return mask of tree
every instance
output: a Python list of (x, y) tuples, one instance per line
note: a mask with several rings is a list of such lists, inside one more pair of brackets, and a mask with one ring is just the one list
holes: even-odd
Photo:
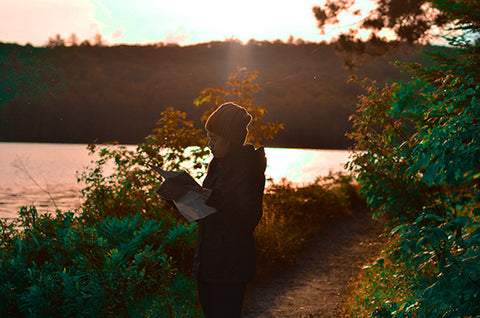
[(103, 42), (102, 35), (99, 33), (97, 33), (94, 38), (94, 46), (98, 46), (100, 47), (105, 45), (104, 40)]
[(50, 48), (61, 47), (65, 46), (65, 41), (61, 38), (60, 34), (55, 34), (57, 35), (53, 38), (50, 37), (48, 41), (46, 46)]
[[(357, 112), (353, 117), (354, 131), (350, 136), (355, 142), (355, 153), (349, 167), (357, 174), (363, 196), (377, 215), (385, 215), (390, 219), (389, 227), (392, 243), (386, 253), (386, 259), (373, 264), (369, 273), (374, 281), (369, 290), (361, 296), (372, 317), (461, 317), (476, 316), (480, 314), (480, 187), (480, 41), (468, 40), (478, 38), (480, 27), (480, 19), (474, 20), (470, 17), (480, 17), (480, 3), (473, 1), (453, 1), (436, 0), (429, 2), (441, 12), (437, 15), (451, 22), (453, 29), (463, 32), (448, 39), (455, 48), (453, 56), (439, 52), (430, 55), (432, 66), (423, 66), (419, 64), (397, 64), (412, 75), (407, 82), (388, 84), (382, 90), (369, 80), (359, 81), (368, 93), (359, 100)], [(389, 277), (394, 277), (396, 286), (402, 286), (402, 293), (387, 289)], [(465, 12), (461, 4), (470, 8), (469, 17), (462, 16)]]
[[(433, 7), (429, 1), (421, 0), (413, 0), (409, 1), (399, 0), (381, 0), (377, 2), (378, 6), (366, 17), (359, 22), (359, 26), (361, 28), (373, 31), (375, 33), (385, 29), (391, 29), (395, 34), (397, 40), (406, 42), (411, 44), (417, 42), (427, 36), (429, 31), (433, 25), (443, 27), (447, 21), (443, 12)], [(318, 22), (318, 27), (322, 30), (329, 24), (340, 24), (339, 17), (340, 13), (350, 12), (356, 0), (343, 0), (339, 1), (327, 0), (323, 7), (315, 6), (313, 12)], [(354, 34), (353, 31), (359, 27), (355, 26), (356, 27), (350, 29), (349, 34)], [(358, 15), (358, 11), (352, 13)]]
[[(207, 139), (203, 129), (196, 128), (194, 121), (187, 120), (187, 114), (170, 107), (163, 111), (155, 129), (134, 149), (109, 144), (105, 145), (90, 145), (89, 149), (92, 155), (96, 155), (100, 158), (95, 162), (95, 166), (84, 172), (80, 178), (86, 185), (82, 192), (85, 198), (83, 216), (90, 220), (102, 219), (108, 216), (121, 217), (140, 213), (149, 217), (156, 217), (165, 210), (164, 206), (151, 190), (157, 188), (160, 180), (157, 175), (149, 168), (149, 164), (161, 166), (169, 170), (188, 169), (193, 176), (201, 179), (206, 169), (206, 158), (208, 154)], [(252, 82), (258, 74), (241, 71), (230, 75), (228, 84), (233, 87), (228, 90), (221, 88), (208, 88), (194, 101), (199, 105), (210, 100), (218, 106), (229, 96), (234, 96), (234, 100), (245, 106), (256, 120), (261, 118), (265, 112), (263, 108), (253, 105), (253, 97), (249, 94), (260, 89), (258, 85), (253, 85)], [(284, 125), (261, 122), (251, 129), (251, 140), (258, 143), (265, 137), (271, 138)], [(114, 163), (114, 172), (107, 176), (105, 172), (107, 165)], [(206, 111), (203, 116), (204, 120), (213, 112), (214, 108)]]
[(72, 33), (69, 38), (69, 42), (71, 46), (78, 46), (78, 38), (76, 34), (74, 33)]
[[(382, 55), (392, 49), (405, 44), (410, 45), (418, 43), (425, 43), (433, 38), (435, 34), (445, 35), (448, 31), (469, 30), (473, 32), (478, 31), (478, 19), (480, 18), (476, 12), (478, 2), (473, 0), (379, 0), (375, 9), (367, 16), (345, 33), (340, 34), (336, 41), (336, 49), (344, 54), (347, 68), (353, 68), (361, 64), (366, 56), (374, 57)], [(357, 0), (343, 0), (339, 1), (327, 0), (323, 6), (316, 6), (312, 9), (320, 30), (323, 31), (327, 25), (341, 25), (339, 18), (340, 14), (349, 12), (355, 14), (359, 12), (352, 12), (352, 8)], [(371, 31), (370, 39), (363, 41), (356, 36), (361, 29)], [(381, 35), (384, 30), (389, 30), (395, 35), (391, 39)]]
[[(151, 134), (146, 137), (144, 141), (132, 149), (114, 144), (97, 145), (93, 144), (89, 145), (90, 154), (99, 156), (94, 166), (83, 173), (80, 179), (86, 186), (82, 191), (85, 201), (83, 208), (83, 216), (89, 220), (95, 221), (109, 216), (122, 217), (129, 215), (141, 214), (151, 218), (165, 218), (165, 205), (152, 190), (160, 185), (161, 179), (156, 172), (150, 169), (149, 165), (160, 166), (168, 170), (188, 169), (193, 176), (201, 177), (205, 169), (205, 160), (208, 153), (206, 146), (206, 138), (202, 130), (194, 127), (194, 122), (186, 119), (186, 114), (169, 107), (162, 113), (156, 127)], [(113, 164), (113, 172), (108, 175), (105, 173), (107, 166)]]
[(85, 40), (80, 43), (80, 46), (85, 47), (90, 47), (91, 45), (89, 41), (88, 40), (88, 39)]
[(238, 69), (237, 73), (233, 73), (228, 77), (227, 84), (227, 88), (220, 87), (218, 88), (208, 88), (202, 91), (200, 96), (194, 100), (194, 104), (198, 106), (207, 103), (214, 106), (205, 112), (202, 117), (202, 121), (205, 122), (210, 114), (219, 106), (226, 102), (234, 102), (246, 108), (253, 118), (252, 123), (249, 129), (249, 135), (248, 140), (257, 146), (261, 145), (263, 140), (271, 140), (280, 130), (284, 129), (283, 124), (264, 121), (262, 119), (268, 111), (265, 108), (254, 104), (254, 99), (253, 94), (259, 92), (261, 89), (259, 85), (253, 83), (258, 76), (258, 71), (249, 72), (245, 69)]

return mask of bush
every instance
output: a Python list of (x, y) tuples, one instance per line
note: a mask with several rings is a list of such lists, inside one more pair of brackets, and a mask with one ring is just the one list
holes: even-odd
[[(396, 83), (379, 90), (371, 81), (361, 81), (368, 94), (360, 98), (357, 115), (353, 116), (354, 130), (351, 136), (356, 142), (356, 153), (350, 166), (358, 175), (362, 195), (378, 215), (385, 215), (391, 220), (389, 228), (392, 239), (381, 265), (367, 268), (365, 285), (356, 294), (361, 301), (352, 306), (360, 310), (360, 315), (384, 317), (467, 317), (480, 315), (480, 186), (480, 80), (478, 76), (480, 61), (478, 41), (471, 43), (460, 36), (451, 39), (456, 48), (454, 56), (448, 56), (443, 53), (433, 53), (430, 57), (434, 62), (432, 67), (426, 67), (416, 64), (399, 65), (412, 74), (410, 81), (403, 83)], [(451, 19), (461, 12), (461, 6), (441, 7)], [(454, 20), (461, 28), (478, 30), (478, 23), (461, 27), (463, 20)], [(398, 280), (403, 287), (398, 291), (391, 277)], [(478, 16), (479, 6), (472, 3), (470, 7)], [(444, 1), (432, 1), (439, 7)]]
[(162, 115), (153, 133), (145, 138), (144, 142), (132, 147), (121, 146), (114, 144), (108, 144), (100, 145), (92, 144), (88, 146), (91, 155), (97, 158), (93, 165), (83, 172), (79, 180), (85, 184), (82, 194), (85, 199), (82, 209), (82, 214), (86, 222), (95, 222), (109, 216), (121, 217), (131, 215), (141, 214), (149, 218), (159, 219), (170, 218), (180, 222), (181, 220), (169, 205), (159, 198), (153, 190), (161, 184), (162, 179), (158, 173), (151, 169), (149, 165), (159, 166), (165, 169), (176, 170), (187, 167), (194, 176), (201, 176), (205, 170), (205, 160), (208, 153), (206, 146), (206, 138), (201, 130), (194, 128), (194, 122), (186, 119), (186, 114), (169, 107)]
[[(69, 317), (74, 316), (91, 317), (95, 316), (130, 317), (201, 317), (197, 299), (195, 281), (190, 274), (196, 233), (196, 224), (176, 223), (166, 217), (162, 219), (152, 219), (140, 214), (133, 216), (107, 216), (86, 222), (83, 216), (75, 216), (73, 212), (38, 215), (34, 207), (20, 209), (19, 218), (9, 222), (1, 220), (0, 265), (0, 312), (5, 316)], [(255, 233), (258, 249), (257, 280), (263, 282), (294, 263), (299, 251), (313, 234), (321, 230), (328, 221), (334, 218), (350, 215), (352, 206), (359, 198), (350, 176), (341, 175), (318, 178), (314, 183), (301, 187), (295, 187), (286, 181), (269, 187), (265, 196), (264, 216)]]
[(110, 217), (91, 225), (84, 224), (72, 213), (59, 213), (54, 216), (47, 214), (38, 216), (35, 208), (21, 208), (18, 219), (9, 224), (2, 220), (0, 267), (0, 311), (3, 316), (68, 317), (76, 316), (87, 317), (107, 316), (116, 317), (138, 317), (153, 316), (157, 317), (194, 316), (199, 307), (194, 304), (194, 281), (173, 266), (173, 261), (168, 252), (175, 245), (175, 249), (191, 247), (194, 238), (194, 227), (181, 225), (174, 227), (167, 227), (165, 222), (147, 219), (139, 215), (125, 217), (121, 219)]
[(353, 206), (358, 206), (362, 201), (359, 197), (358, 190), (353, 184), (353, 177), (339, 173), (319, 178), (313, 183), (303, 186), (295, 186), (286, 180), (279, 183), (268, 186), (264, 197), (264, 214), (254, 233), (257, 245), (257, 276), (260, 281), (265, 281), (295, 263), (299, 252), (313, 235), (321, 231), (326, 224), (333, 219), (351, 215)]

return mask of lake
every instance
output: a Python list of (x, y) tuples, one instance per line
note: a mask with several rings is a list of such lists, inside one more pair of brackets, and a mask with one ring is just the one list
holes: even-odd
[[(39, 212), (54, 212), (55, 209), (49, 194), (53, 197), (57, 207), (63, 211), (78, 208), (82, 202), (81, 194), (82, 184), (77, 183), (77, 177), (90, 163), (92, 159), (89, 155), (85, 144), (22, 143), (0, 142), (0, 217), (6, 218), (16, 217), (18, 208), (23, 205), (35, 205)], [(266, 176), (272, 178), (274, 182), (279, 182), (283, 177), (297, 184), (306, 184), (313, 181), (319, 176), (327, 175), (331, 171), (344, 171), (343, 165), (348, 159), (350, 152), (345, 150), (324, 150), (281, 148), (266, 148), (267, 164)]]

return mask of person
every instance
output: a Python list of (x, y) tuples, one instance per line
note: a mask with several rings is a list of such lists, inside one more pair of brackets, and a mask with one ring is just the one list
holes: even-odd
[(254, 278), (256, 257), (253, 233), (262, 215), (262, 205), (265, 182), (266, 157), (263, 147), (256, 149), (250, 144), (245, 144), (248, 132), (248, 126), (252, 119), (251, 115), (242, 107), (233, 103), (224, 103), (210, 115), (205, 125), (213, 158), (209, 164), (206, 177), (203, 183), (202, 194), (206, 205), (216, 208), (216, 212), (198, 221), (199, 229), (193, 271), (198, 283), (200, 304), (206, 318), (232, 318), (241, 316), (243, 300), (247, 283)]

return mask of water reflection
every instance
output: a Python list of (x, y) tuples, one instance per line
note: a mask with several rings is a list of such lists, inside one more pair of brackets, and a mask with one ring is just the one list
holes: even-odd
[(266, 148), (267, 166), (266, 175), (271, 177), (274, 182), (279, 182), (282, 178), (286, 178), (294, 183), (303, 184), (314, 181), (316, 177), (328, 175), (329, 172), (341, 171), (345, 171), (344, 165), (348, 159), (349, 152), (344, 150), (322, 150), (302, 149), (280, 148)]
[[(17, 215), (18, 207), (22, 205), (35, 205), (40, 212), (51, 212), (55, 210), (47, 191), (52, 195), (58, 208), (62, 210), (72, 209), (79, 206), (82, 200), (80, 193), (83, 186), (77, 183), (78, 174), (87, 166), (93, 158), (89, 156), (85, 144), (14, 143), (0, 143), (0, 217), (13, 217)], [(349, 152), (341, 150), (323, 150), (272, 148), (266, 148), (267, 164), (266, 175), (278, 183), (283, 177), (297, 184), (307, 183), (322, 175), (326, 175), (331, 171), (343, 170), (342, 164), (346, 162)], [(34, 185), (33, 178), (39, 185)], [(24, 165), (24, 172), (20, 166)]]

